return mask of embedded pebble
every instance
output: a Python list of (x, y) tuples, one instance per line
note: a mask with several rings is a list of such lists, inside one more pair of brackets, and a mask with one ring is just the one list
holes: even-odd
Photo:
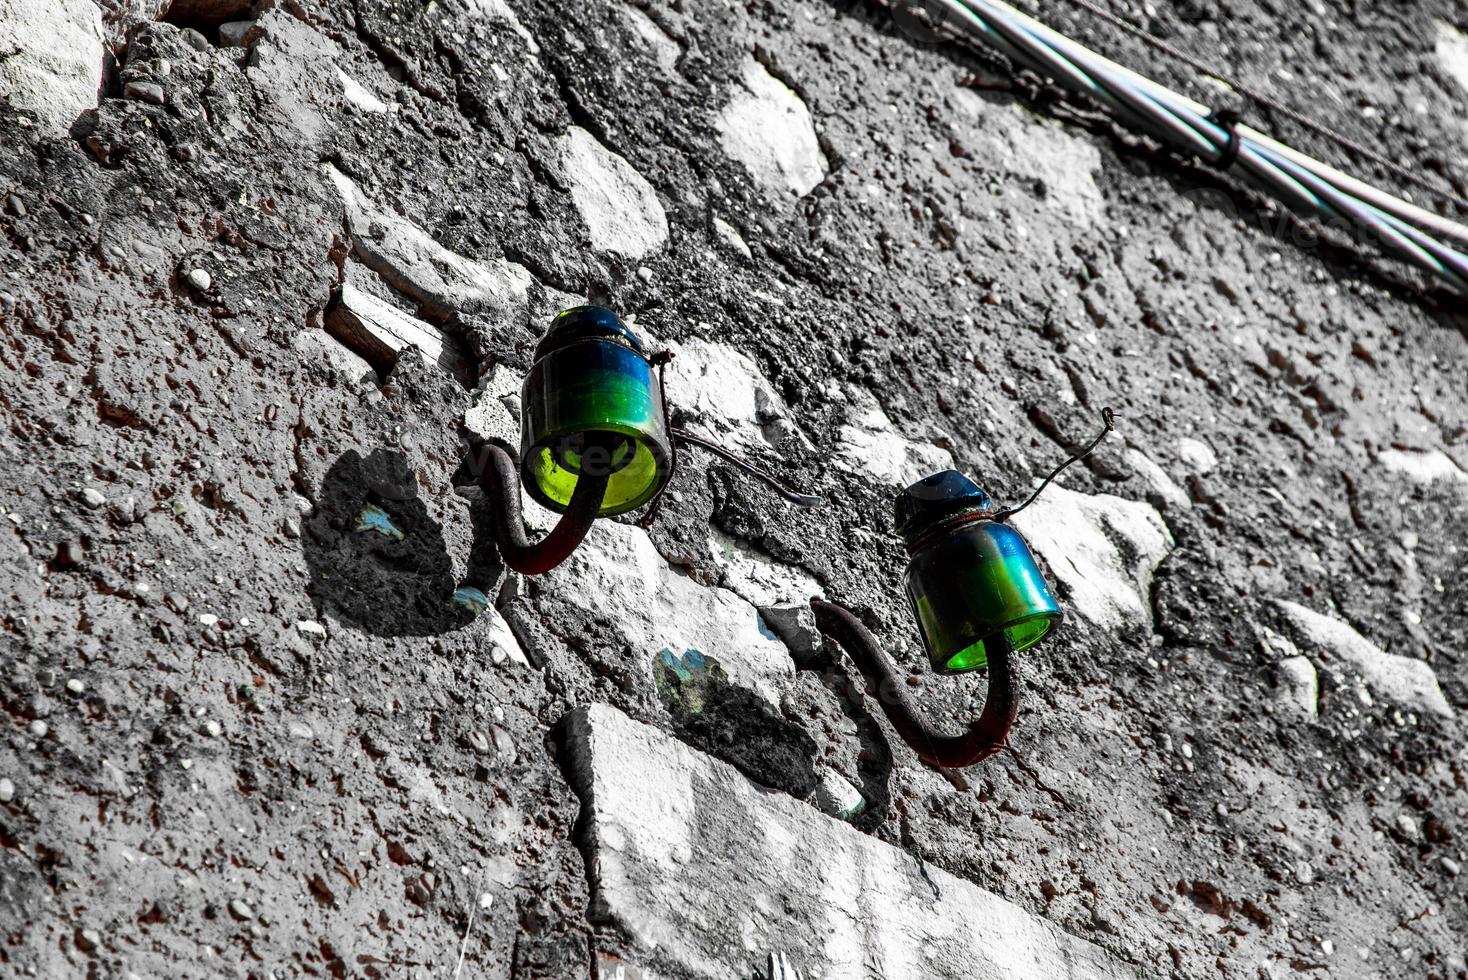
[(303, 620), (295, 622), (295, 628), (302, 634), (324, 638), (327, 634), (326, 628), (319, 622), (307, 620)]
[(466, 734), (466, 738), (473, 750), (477, 753), (482, 755), (486, 755), (490, 754), (492, 748), (490, 742), (482, 732), (475, 730), (471, 730)]
[(232, 916), (240, 920), (247, 920), (254, 917), (254, 912), (251, 906), (242, 900), (238, 899), (229, 901), (228, 908)]
[(1177, 444), (1177, 452), (1187, 471), (1197, 474), (1207, 473), (1217, 467), (1218, 461), (1217, 456), (1210, 446), (1200, 440), (1184, 436)]
[(8, 778), (0, 778), (0, 803), (8, 803), (12, 801), (15, 795), (15, 787), (13, 782)]
[(515, 762), (518, 757), (516, 746), (508, 731), (496, 725), (491, 732), (494, 748), (498, 756), (509, 763)]
[(146, 81), (131, 81), (124, 86), (124, 94), (127, 98), (155, 105), (162, 105), (164, 101), (164, 89), (160, 84)]
[(558, 142), (562, 168), (570, 186), (572, 199), (584, 222), (593, 248), (633, 260), (660, 249), (667, 240), (669, 229), (666, 213), (652, 185), (622, 157), (603, 146), (594, 135), (581, 127), (571, 126)]
[(97, 509), (103, 506), (106, 502), (106, 497), (100, 492), (93, 488), (85, 488), (82, 493), (83, 500), (88, 507), (92, 509)]
[(252, 32), (259, 30), (259, 25), (254, 20), (243, 20), (239, 21), (229, 21), (220, 25), (218, 29), (221, 47), (248, 47), (250, 40), (250, 36)]
[(221, 735), (222, 731), (222, 726), (218, 721), (210, 719), (203, 727), (204, 732), (211, 737), (217, 737)]
[(866, 801), (858, 789), (836, 771), (829, 768), (824, 768), (813, 796), (813, 802), (822, 812), (843, 820), (850, 820), (865, 811)]
[(1281, 697), (1288, 703), (1311, 715), (1317, 715), (1319, 708), (1319, 682), (1316, 669), (1311, 661), (1303, 656), (1292, 656), (1281, 660), (1277, 666), (1277, 671)]
[(29, 728), (30, 733), (36, 738), (44, 738), (47, 734), (49, 730), (48, 724), (44, 720), (36, 719), (30, 723)]
[(1420, 831), (1417, 822), (1411, 817), (1405, 814), (1401, 814), (1396, 819), (1396, 828), (1401, 835), (1410, 841), (1416, 841), (1420, 835)]
[(65, 685), (67, 691), (75, 695), (81, 695), (85, 690), (85, 686), (84, 682), (76, 678), (72, 678), (67, 681)]
[(187, 278), (190, 285), (195, 289), (201, 292), (206, 292), (210, 290), (212, 286), (212, 277), (206, 270), (197, 268), (187, 272)]
[(770, 74), (763, 64), (751, 57), (744, 62), (742, 79), (716, 121), (722, 147), (727, 154), (742, 165), (757, 182), (774, 193), (802, 197), (820, 184), (829, 168), (829, 163), (821, 147), (811, 114), (804, 101), (784, 82)]

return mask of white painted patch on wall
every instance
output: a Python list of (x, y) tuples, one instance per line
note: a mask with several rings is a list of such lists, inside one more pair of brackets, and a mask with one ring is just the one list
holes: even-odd
[(773, 76), (756, 60), (750, 57), (745, 63), (741, 82), (716, 120), (721, 146), (730, 157), (743, 165), (753, 178), (768, 191), (800, 197), (808, 193), (823, 180), (828, 169), (828, 162), (820, 146), (809, 109), (796, 93), (783, 82)]

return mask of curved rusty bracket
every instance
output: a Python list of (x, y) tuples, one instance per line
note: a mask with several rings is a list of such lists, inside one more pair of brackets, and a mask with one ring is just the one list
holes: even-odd
[(492, 511), (496, 542), (505, 564), (515, 571), (529, 575), (543, 574), (563, 562), (582, 541), (599, 514), (608, 481), (608, 477), (585, 474), (578, 480), (567, 508), (557, 524), (545, 538), (533, 544), (527, 540), (524, 529), (517, 464), (513, 456), (501, 447), (491, 443), (482, 443), (471, 448), (470, 457), (466, 462), (487, 498)]
[(981, 716), (962, 734), (950, 735), (935, 730), (907, 698), (905, 681), (899, 678), (873, 636), (852, 612), (837, 604), (814, 598), (811, 602), (819, 629), (846, 649), (871, 688), (896, 731), (926, 764), (941, 768), (963, 768), (978, 763), (1008, 747), (1008, 735), (1017, 713), (1018, 685), (1010, 644), (1001, 638), (991, 639), (987, 646), (990, 654), (987, 699)]

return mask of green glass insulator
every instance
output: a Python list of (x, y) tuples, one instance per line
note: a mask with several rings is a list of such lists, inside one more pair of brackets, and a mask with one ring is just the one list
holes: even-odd
[(912, 556), (906, 574), (908, 596), (932, 667), (937, 673), (958, 673), (988, 666), (987, 644), (1003, 633), (1014, 650), (1023, 650), (1040, 641), (1063, 616), (1024, 539), (1013, 527), (986, 519), (991, 507), (987, 494), (956, 471), (945, 471), (909, 487), (897, 502), (898, 531), (908, 542)]
[(610, 474), (599, 515), (610, 516), (630, 511), (650, 500), (668, 479), (672, 454), (660, 388), (640, 342), (611, 310), (586, 305), (559, 313), (535, 351), (535, 360), (522, 388), (521, 478), (530, 497), (554, 512), (564, 512), (582, 473), (600, 470)]

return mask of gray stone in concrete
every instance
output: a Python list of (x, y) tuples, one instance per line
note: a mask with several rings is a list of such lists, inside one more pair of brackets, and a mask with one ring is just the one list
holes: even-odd
[(444, 313), (481, 313), (502, 318), (524, 307), (531, 278), (523, 266), (505, 261), (476, 261), (446, 249), (415, 224), (372, 203), (350, 178), (328, 163), (322, 167), (342, 198), (355, 250), (365, 264), (398, 289), (420, 303)]
[(716, 121), (722, 147), (731, 158), (741, 163), (754, 179), (768, 191), (782, 195), (804, 196), (823, 180), (827, 169), (827, 161), (820, 147), (809, 109), (796, 93), (752, 58), (745, 63), (741, 81)]
[(681, 51), (680, 45), (671, 37), (644, 11), (627, 3), (615, 4), (615, 8), (632, 29), (646, 45), (661, 69), (668, 74), (673, 74)]
[(696, 337), (683, 343), (665, 342), (661, 345), (674, 355), (665, 372), (669, 398), (692, 417), (691, 428), (733, 448), (757, 453), (783, 449), (793, 442), (809, 448), (809, 442), (789, 421), (789, 411), (749, 354), (729, 345)]
[(1426, 484), (1441, 480), (1468, 485), (1468, 473), (1446, 454), (1439, 450), (1420, 451), (1388, 449), (1378, 453), (1377, 461), (1388, 469), (1405, 475), (1416, 482)]
[(1179, 510), (1187, 510), (1192, 504), (1186, 492), (1161, 466), (1139, 450), (1129, 448), (1124, 454), (1124, 459), (1134, 472), (1144, 480), (1148, 485), (1163, 501), (1165, 506), (1170, 509), (1175, 507)]
[(1446, 23), (1438, 21), (1435, 51), (1440, 66), (1460, 85), (1464, 96), (1468, 99), (1468, 36)]
[(465, 384), (470, 383), (473, 373), (470, 359), (459, 342), (430, 324), (409, 315), (375, 296), (345, 281), (337, 290), (325, 318), (326, 330), (345, 346), (381, 371), (386, 371), (396, 364), (403, 351), (411, 346), (416, 348), (429, 364), (439, 367)]
[(1278, 681), (1281, 695), (1287, 702), (1299, 708), (1305, 713), (1313, 716), (1318, 714), (1319, 698), (1319, 685), (1317, 671), (1309, 659), (1303, 656), (1295, 656), (1281, 660), (1277, 666)]
[(1056, 577), (1066, 583), (1070, 591), (1068, 606), (1097, 625), (1113, 628), (1131, 624), (1151, 630), (1152, 616), (1149, 598), (1154, 571), (1174, 545), (1163, 519), (1151, 505), (1106, 494), (1088, 495), (1052, 483), (1035, 503), (1013, 518), (1013, 524), (1024, 534), (1034, 550), (1045, 557)]
[(100, 9), (90, 0), (0, 0), (0, 103), (5, 101), (51, 135), (64, 136), (80, 113), (97, 105), (103, 66), (103, 35)]
[(1454, 711), (1441, 692), (1434, 669), (1426, 662), (1385, 652), (1345, 622), (1288, 601), (1281, 601), (1276, 604), (1301, 634), (1301, 639), (1325, 651), (1360, 675), (1377, 695), (1401, 707), (1423, 711), (1445, 717), (1453, 717)]
[(558, 141), (561, 165), (570, 184), (572, 198), (588, 230), (593, 248), (635, 260), (659, 250), (668, 238), (668, 226), (666, 214), (652, 186), (622, 157), (606, 148), (589, 131), (573, 126)]
[(578, 708), (569, 720), (571, 779), (586, 808), (586, 836), (595, 915), (612, 920), (627, 932), (650, 967), (692, 977), (748, 976), (777, 949), (803, 977), (963, 978), (969, 980), (1118, 980), (1137, 974), (1105, 951), (966, 881), (946, 873), (787, 796), (756, 787), (733, 769), (604, 704)]
[[(538, 580), (543, 610), (562, 618), (600, 618), (616, 622), (636, 670), (651, 672), (660, 651), (667, 649), (678, 656), (691, 649), (717, 661), (733, 685), (756, 692), (775, 707), (795, 669), (785, 645), (766, 628), (755, 606), (727, 588), (706, 588), (667, 564), (645, 531), (632, 525), (604, 520), (595, 523), (578, 549), (565, 562)], [(511, 605), (505, 612), (512, 622), (521, 612)]]
[(840, 426), (836, 454), (837, 463), (887, 486), (897, 488), (904, 487), (930, 474), (954, 467), (952, 454), (938, 446), (904, 437), (876, 401), (868, 394), (859, 391), (854, 393), (846, 424)]
[(1008, 100), (996, 104), (974, 90), (960, 87), (953, 90), (953, 98), (961, 112), (959, 118), (975, 124), (973, 130), (961, 130), (974, 147), (976, 156), (1016, 177), (1037, 182), (1045, 188), (1045, 204), (1079, 227), (1095, 226), (1105, 215), (1105, 201), (1094, 178), (1101, 168), (1101, 158), (1094, 142), (1078, 136), (1053, 120), (1045, 119)]

